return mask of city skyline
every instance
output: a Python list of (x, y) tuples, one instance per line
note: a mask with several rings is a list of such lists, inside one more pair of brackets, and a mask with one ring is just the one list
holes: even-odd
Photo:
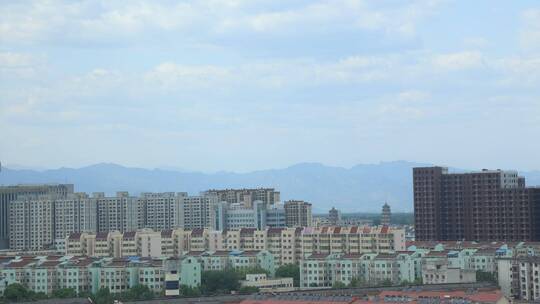
[(4, 17), (0, 22), (0, 147), (2, 163), (39, 167), (77, 167), (104, 162), (147, 168), (167, 166), (211, 172), (223, 170), (239, 172), (282, 167), (301, 162), (318, 162), (347, 168), (355, 164), (403, 159), (464, 168), (485, 167), (540, 171), (539, 144), (535, 139), (539, 124), (540, 10), (537, 1), (483, 1), (474, 3), (453, 1), (290, 1), (286, 3), (239, 1), (184, 2), (149, 1), (129, 2), (4, 2), (0, 10)]

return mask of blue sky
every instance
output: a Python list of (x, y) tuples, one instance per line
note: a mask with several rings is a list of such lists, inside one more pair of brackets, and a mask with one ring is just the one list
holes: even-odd
[(283, 1), (210, 0), (206, 1), (3, 1), (0, 5), (0, 158), (3, 163), (41, 167), (82, 166), (100, 162), (113, 162), (129, 166), (150, 167), (170, 166), (203, 171), (243, 171), (282, 167), (301, 162), (317, 162), (340, 166), (402, 159), (465, 168), (514, 168), (524, 170), (540, 169), (540, 6), (539, 1), (383, 1), (379, 0)]

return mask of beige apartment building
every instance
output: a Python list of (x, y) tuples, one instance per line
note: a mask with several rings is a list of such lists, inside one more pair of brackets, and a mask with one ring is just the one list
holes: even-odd
[(66, 255), (84, 255), (100, 257), (121, 257), (137, 255), (142, 257), (181, 256), (190, 251), (195, 252), (231, 250), (249, 251), (254, 250), (267, 250), (273, 255), (275, 265), (293, 264), (313, 254), (335, 254), (388, 253), (405, 250), (405, 243), (404, 230), (385, 226), (377, 227), (369, 227), (280, 228), (270, 228), (263, 230), (258, 230), (251, 228), (223, 231), (212, 231), (200, 228), (189, 230), (181, 228), (171, 230), (155, 231), (148, 229), (142, 229), (135, 231), (122, 233), (118, 232), (90, 234), (86, 233), (74, 233), (66, 238)]

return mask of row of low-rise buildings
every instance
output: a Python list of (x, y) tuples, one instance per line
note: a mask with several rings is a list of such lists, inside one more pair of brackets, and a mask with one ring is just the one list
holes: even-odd
[[(192, 287), (197, 287), (201, 285), (201, 272), (208, 270), (220, 271), (229, 269), (236, 270), (261, 269), (271, 276), (275, 273), (274, 259), (268, 251), (215, 251), (211, 252), (191, 252), (180, 258), (150, 258), (132, 257), (116, 258), (69, 256), (24, 256), (0, 257), (0, 296), (9, 284), (18, 283), (32, 291), (52, 294), (54, 290), (70, 288), (79, 293), (95, 293), (104, 287), (112, 293), (118, 293), (123, 292), (137, 285), (147, 286), (153, 293), (161, 294), (165, 291), (167, 277), (172, 274), (175, 278), (177, 289), (181, 285)], [(279, 286), (280, 282), (275, 285)]]
[(526, 242), (515, 242), (511, 243), (497, 242), (415, 242), (407, 244), (407, 250), (388, 253), (367, 253), (357, 254), (335, 253), (312, 254), (300, 261), (300, 287), (305, 288), (315, 287), (322, 288), (338, 285), (349, 285), (352, 281), (366, 285), (397, 284), (405, 282), (414, 282), (428, 285), (437, 284), (471, 283), (490, 278), (494, 283), (498, 283), (503, 293), (508, 297), (517, 301), (531, 302), (540, 300), (540, 243)]
[[(73, 185), (52, 185), (40, 187), (21, 186), (13, 187), (0, 187), (0, 215), (4, 221), (0, 221), (0, 237), (6, 233), (9, 237), (9, 248), (15, 250), (35, 250), (53, 248), (57, 242), (73, 232), (109, 232), (113, 231), (128, 232), (143, 228), (150, 228), (156, 230), (164, 230), (177, 228), (222, 230), (244, 228), (254, 228), (258, 229), (307, 226), (311, 226), (311, 204), (301, 201), (288, 201), (283, 204), (278, 203), (279, 192), (272, 189), (209, 190), (198, 196), (190, 196), (186, 193), (143, 193), (139, 196), (132, 196), (126, 192), (117, 192), (116, 196), (109, 197), (102, 193), (73, 193)], [(10, 195), (1, 193), (8, 190), (12, 191)], [(5, 238), (0, 244), (6, 247)]]
[(268, 228), (264, 229), (246, 228), (232, 230), (216, 231), (201, 228), (189, 230), (179, 228), (171, 230), (155, 231), (148, 229), (127, 232), (75, 233), (70, 234), (59, 247), (67, 255), (83, 255), (99, 257), (124, 257), (131, 256), (154, 257), (168, 256), (169, 257), (182, 256), (185, 252), (194, 251), (247, 250), (267, 250), (274, 256), (276, 265), (297, 263), (301, 260), (313, 254), (334, 253), (356, 254), (365, 253), (389, 253), (405, 250), (404, 230), (385, 226), (375, 227), (364, 227), (328, 227), (316, 228), (308, 227), (286, 228)]

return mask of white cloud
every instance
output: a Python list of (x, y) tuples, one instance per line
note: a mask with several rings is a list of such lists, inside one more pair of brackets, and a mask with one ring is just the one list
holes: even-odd
[(432, 64), (436, 67), (449, 70), (459, 70), (475, 68), (482, 66), (484, 59), (482, 53), (475, 51), (464, 51), (462, 52), (443, 54), (434, 56), (432, 60)]
[(31, 77), (35, 75), (37, 62), (34, 57), (28, 54), (17, 53), (11, 52), (0, 52), (0, 76), (2, 79), (26, 77)]
[(533, 50), (540, 50), (540, 9), (528, 9), (530, 10), (525, 10), (522, 14), (523, 27), (520, 33), (520, 40), (521, 46), (526, 49)]
[(324, 32), (348, 29), (353, 30), (379, 31), (397, 35), (414, 35), (419, 22), (434, 13), (439, 6), (438, 1), (413, 1), (391, 7), (378, 5), (378, 1), (350, 0), (331, 1), (321, 0), (301, 5), (292, 2), (278, 6), (270, 2), (257, 5), (249, 1), (170, 2), (164, 1), (113, 1), (78, 2), (60, 1), (42, 2), (38, 1), (16, 2), (0, 6), (0, 41), (19, 44), (25, 44), (61, 41), (72, 44), (83, 42), (88, 43), (113, 42), (117, 39), (127, 39), (131, 42), (136, 43), (154, 37), (156, 33), (172, 32), (187, 35), (196, 40), (202, 42), (210, 40), (213, 35), (239, 31), (293, 33), (297, 31)]

